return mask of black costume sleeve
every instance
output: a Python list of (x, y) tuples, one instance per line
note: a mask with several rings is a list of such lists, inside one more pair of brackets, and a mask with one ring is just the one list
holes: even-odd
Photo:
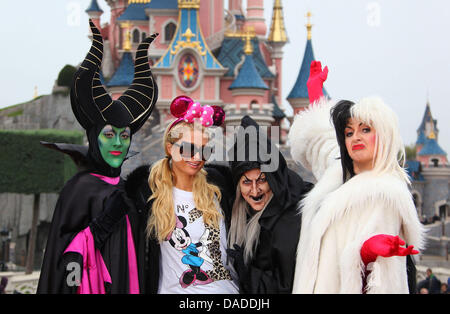
[(110, 236), (119, 223), (125, 216), (129, 210), (131, 206), (125, 199), (126, 197), (122, 191), (117, 190), (105, 201), (105, 210), (100, 213), (89, 225), (91, 231), (94, 238), (95, 247), (98, 249), (101, 249), (106, 241)]
[(140, 270), (141, 289), (141, 293), (148, 294), (156, 294), (158, 289), (159, 281), (159, 267), (160, 249), (158, 241), (153, 238), (148, 238), (146, 234), (146, 230), (148, 218), (151, 213), (151, 209), (152, 203), (149, 199), (151, 195), (151, 191), (148, 184), (148, 179), (151, 167), (150, 165), (144, 165), (137, 168), (127, 176), (125, 183), (125, 188), (126, 194), (133, 204), (135, 209), (133, 217), (137, 220), (138, 232), (139, 234), (135, 236), (135, 244), (138, 249), (136, 250), (139, 265), (143, 265)]
[(245, 281), (241, 281), (241, 293), (252, 294), (288, 294), (292, 292), (297, 247), (300, 231), (299, 217), (282, 217), (279, 226), (283, 226), (283, 230), (276, 228), (272, 231), (261, 228), (260, 237), (258, 248), (250, 264), (247, 268), (247, 277)]
[(232, 179), (231, 169), (227, 166), (216, 164), (208, 164), (204, 166), (208, 174), (207, 177), (208, 182), (215, 185), (220, 189), (222, 196), (220, 204), (224, 214), (225, 218), (226, 229), (229, 230), (231, 222), (232, 207), (234, 202), (235, 196), (235, 191), (233, 191), (234, 186)]

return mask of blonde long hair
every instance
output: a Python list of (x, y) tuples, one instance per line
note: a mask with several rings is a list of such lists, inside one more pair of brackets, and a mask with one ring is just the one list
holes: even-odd
[[(174, 212), (173, 191), (173, 182), (174, 178), (169, 158), (164, 158), (155, 163), (150, 172), (148, 183), (152, 193), (149, 201), (153, 200), (152, 211), (147, 223), (146, 233), (148, 237), (153, 236), (161, 243), (166, 240), (168, 236), (174, 229), (176, 225), (176, 217)], [(218, 205), (221, 199), (221, 194), (220, 189), (216, 186), (207, 182), (207, 170), (201, 169), (194, 178), (193, 185), (193, 194), (196, 207), (203, 215), (204, 223), (218, 229), (222, 214)], [(200, 130), (204, 135), (209, 137), (204, 127), (184, 122), (180, 122), (171, 129), (167, 128), (164, 137), (163, 143), (166, 156), (171, 156), (167, 148), (168, 143), (175, 144), (182, 136), (183, 132), (189, 131)]]

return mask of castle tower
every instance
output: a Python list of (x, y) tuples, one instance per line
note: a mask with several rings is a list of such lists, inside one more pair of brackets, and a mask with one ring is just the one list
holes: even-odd
[(448, 164), (447, 153), (442, 149), (438, 143), (438, 137), (439, 131), (437, 128), (437, 120), (434, 119), (431, 113), (430, 103), (428, 101), (427, 103), (425, 111), (421, 124), (417, 130), (418, 138), (416, 142), (416, 146), (417, 158), (425, 168), (430, 167), (442, 166)]
[(274, 121), (272, 114), (274, 105), (265, 103), (266, 98), (266, 94), (269, 89), (256, 68), (253, 56), (253, 48), (252, 39), (256, 35), (250, 31), (247, 31), (243, 39), (245, 42), (244, 49), (245, 59), (236, 78), (228, 89), (232, 91), (233, 104), (227, 105), (225, 109), (227, 116), (225, 121), (227, 125), (239, 125), (241, 118), (245, 115), (249, 115), (257, 122), (261, 125), (270, 126)]
[(85, 10), (85, 11), (98, 29), (101, 30), (100, 20), (102, 13), (103, 15), (103, 11), (100, 7), (97, 2), (97, 0), (91, 0), (90, 6)]
[[(287, 98), (294, 111), (294, 115), (305, 109), (309, 104), (308, 90), (306, 85), (309, 78), (311, 62), (315, 60), (312, 44), (312, 26), (310, 19), (312, 15), (309, 11), (306, 16), (308, 20), (306, 25), (307, 31), (307, 42), (300, 71), (295, 84)], [(323, 92), (325, 96), (329, 96), (324, 88)]]
[(237, 15), (243, 15), (242, 8), (242, 0), (228, 0), (229, 6), (228, 4), (228, 9), (231, 13), (232, 14), (236, 16)]
[(278, 104), (282, 105), (281, 93), (282, 95), (282, 70), (283, 48), (288, 41), (288, 39), (285, 28), (284, 21), (283, 9), (281, 0), (274, 0), (273, 13), (272, 22), (268, 39), (268, 43), (272, 48), (271, 57), (274, 61), (275, 66), (277, 75), (275, 80), (274, 93)]
[(111, 60), (113, 68), (117, 68), (119, 64), (121, 59), (117, 49), (120, 45), (122, 36), (122, 30), (117, 20), (125, 10), (127, 8), (129, 0), (106, 0), (106, 1), (110, 7), (110, 19), (109, 26), (107, 30), (107, 35), (105, 36), (108, 41), (105, 46), (105, 50), (108, 46), (111, 53)]
[(200, 0), (178, 0), (178, 10), (179, 8), (177, 27), (172, 41), (162, 56), (153, 68), (153, 74), (157, 77), (157, 81), (159, 88), (159, 99), (157, 105), (160, 115), (162, 124), (172, 117), (169, 112), (169, 108), (170, 104), (174, 98), (180, 95), (186, 95), (203, 104), (217, 105), (222, 106), (223, 102), (220, 97), (220, 80), (227, 71), (220, 63), (212, 53), (206, 42), (200, 22)]
[(223, 30), (225, 26), (224, 15), (224, 0), (202, 0), (200, 4), (199, 13), (200, 18), (200, 22), (204, 37), (208, 40), (209, 38)]
[(247, 0), (247, 12), (246, 27), (253, 27), (257, 36), (261, 38), (266, 38), (267, 28), (264, 16), (264, 0)]
[(122, 57), (119, 65), (114, 74), (108, 82), (107, 86), (112, 98), (115, 99), (119, 98), (128, 88), (132, 84), (134, 77), (134, 63), (133, 56), (131, 51), (132, 49), (130, 27), (133, 25), (130, 23), (122, 23), (123, 32), (125, 35), (124, 37)]

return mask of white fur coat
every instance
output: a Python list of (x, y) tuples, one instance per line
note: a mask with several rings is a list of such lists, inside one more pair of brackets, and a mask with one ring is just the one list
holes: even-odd
[[(413, 245), (418, 249), (423, 248), (423, 228), (418, 219), (415, 207), (407, 185), (402, 179), (392, 173), (376, 174), (371, 171), (358, 174), (343, 184), (341, 164), (339, 158), (339, 150), (334, 129), (330, 121), (330, 109), (333, 103), (322, 103), (297, 115), (290, 131), (291, 151), (293, 158), (312, 171), (318, 181), (315, 187), (302, 202), (302, 227), (297, 252), (297, 261), (294, 282), (293, 293), (361, 293), (363, 289), (363, 279), (364, 267), (360, 255), (360, 250), (364, 241), (377, 234), (399, 235), (409, 245)], [(406, 257), (392, 257), (388, 258), (378, 257), (375, 262), (368, 265), (370, 273), (367, 279), (366, 293), (408, 293)]]

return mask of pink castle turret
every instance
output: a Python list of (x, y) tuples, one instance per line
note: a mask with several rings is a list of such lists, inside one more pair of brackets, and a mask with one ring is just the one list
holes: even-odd
[(264, 15), (264, 0), (247, 0), (247, 12), (246, 25), (254, 28), (255, 32), (258, 37), (265, 37), (267, 32), (267, 28)]

